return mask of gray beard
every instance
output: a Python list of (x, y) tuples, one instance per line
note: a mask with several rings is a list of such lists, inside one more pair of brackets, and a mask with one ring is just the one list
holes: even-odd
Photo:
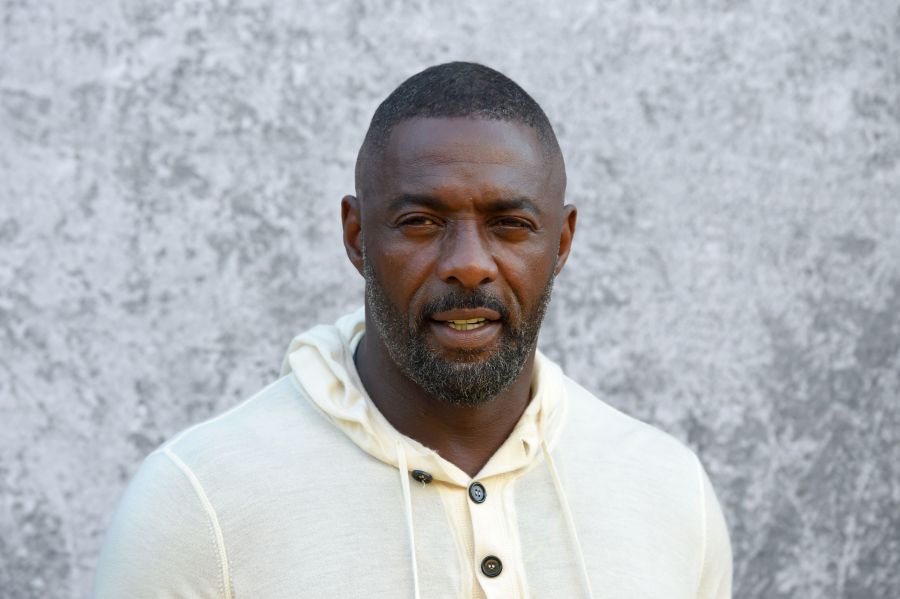
[[(382, 285), (363, 250), (365, 288), (368, 314), (390, 356), (404, 375), (430, 395), (452, 406), (473, 407), (489, 402), (505, 390), (522, 372), (528, 357), (536, 345), (541, 323), (550, 300), (555, 275), (551, 276), (539, 301), (530, 314), (526, 314), (516, 319), (522, 325), (512, 329), (508, 323), (509, 309), (498, 299), (480, 289), (469, 293), (452, 292), (425, 305), (412, 324), (389, 300)], [(499, 347), (485, 358), (480, 351), (460, 352), (460, 360), (447, 361), (428, 345), (425, 332), (430, 323), (428, 315), (447, 310), (486, 307), (500, 312), (502, 329)]]

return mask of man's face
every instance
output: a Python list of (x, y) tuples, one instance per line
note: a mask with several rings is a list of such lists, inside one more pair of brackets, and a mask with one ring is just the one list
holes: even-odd
[(534, 131), (526, 125), (502, 121), (463, 119), (413, 119), (396, 125), (383, 153), (379, 175), (361, 204), (363, 271), (366, 281), (367, 314), (394, 362), (412, 380), (432, 395), (454, 405), (477, 405), (495, 397), (517, 378), (532, 354), (555, 276), (566, 257), (574, 224), (574, 208), (563, 206), (562, 165), (545, 156)]

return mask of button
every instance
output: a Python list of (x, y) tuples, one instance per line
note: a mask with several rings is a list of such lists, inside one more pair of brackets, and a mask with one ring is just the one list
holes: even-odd
[(486, 491), (484, 487), (481, 483), (477, 482), (473, 482), (469, 487), (468, 492), (470, 497), (472, 501), (479, 504), (484, 502), (486, 498)]
[(429, 483), (433, 480), (433, 476), (429, 473), (421, 470), (413, 470), (411, 473), (412, 478), (424, 485)]
[(502, 563), (500, 559), (495, 556), (491, 555), (484, 558), (481, 563), (481, 570), (484, 575), (491, 578), (496, 577), (502, 572)]

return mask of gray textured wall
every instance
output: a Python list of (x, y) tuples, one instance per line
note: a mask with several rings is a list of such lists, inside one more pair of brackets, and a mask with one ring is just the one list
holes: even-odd
[(274, 378), (292, 334), (360, 304), (362, 283), (346, 261), (339, 238), (338, 198), (352, 190), (352, 165), (366, 125), (378, 101), (406, 76), (434, 62), (468, 58), (498, 67), (535, 94), (557, 126), (570, 174), (569, 200), (581, 208), (573, 256), (558, 285), (541, 346), (575, 378), (620, 408), (670, 431), (700, 452), (717, 486), (733, 533), (737, 598), (900, 598), (900, 33), (897, 1), (609, 1), (538, 7), (536, 3), (358, 2), (4, 1), (0, 9), (0, 596), (22, 598), (79, 597), (87, 592), (101, 539), (120, 493), (144, 455), (181, 428), (231, 406)]

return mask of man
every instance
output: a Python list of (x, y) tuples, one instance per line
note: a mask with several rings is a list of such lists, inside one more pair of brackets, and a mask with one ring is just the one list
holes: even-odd
[(566, 263), (575, 231), (576, 207), (564, 204), (565, 168), (556, 138), (544, 112), (518, 85), (494, 70), (472, 63), (450, 63), (427, 69), (404, 82), (377, 109), (357, 159), (356, 195), (342, 199), (343, 236), (349, 259), (366, 280), (365, 309), (295, 337), (285, 360), (283, 377), (231, 411), (182, 433), (149, 456), (126, 492), (108, 535), (97, 577), (95, 597), (329, 598), (334, 597), (493, 597), (720, 598), (730, 596), (731, 560), (727, 530), (710, 483), (695, 456), (672, 438), (614, 410), (563, 375), (558, 367), (536, 351), (536, 340), (554, 280)]

